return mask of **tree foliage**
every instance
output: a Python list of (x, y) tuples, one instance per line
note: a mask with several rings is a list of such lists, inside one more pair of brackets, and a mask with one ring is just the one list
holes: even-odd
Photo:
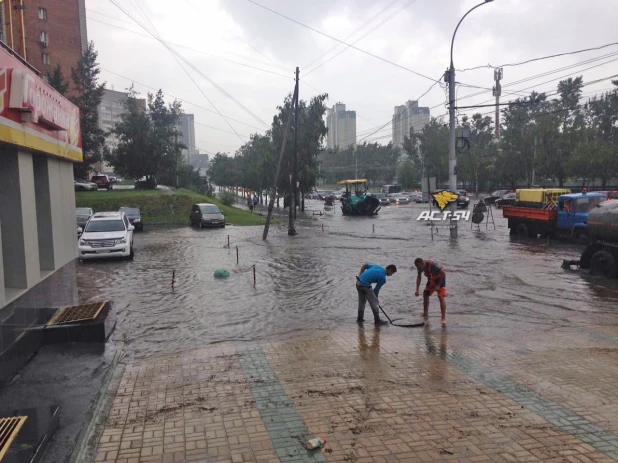
[(99, 83), (100, 68), (97, 62), (98, 53), (94, 50), (94, 43), (90, 42), (86, 50), (79, 61), (76, 68), (72, 69), (72, 78), (75, 88), (76, 95), (69, 99), (80, 109), (80, 121), (84, 161), (73, 165), (76, 177), (85, 178), (89, 172), (90, 166), (101, 159), (105, 143), (104, 131), (99, 128), (98, 107), (101, 102), (105, 89), (105, 83)]
[(118, 138), (118, 145), (109, 156), (110, 162), (118, 173), (131, 178), (152, 177), (158, 177), (162, 182), (174, 184), (182, 171), (189, 176), (193, 175), (193, 169), (190, 173), (184, 165), (182, 157), (182, 150), (185, 146), (179, 141), (180, 135), (177, 125), (179, 119), (182, 114), (182, 108), (180, 102), (176, 101), (166, 105), (161, 89), (156, 95), (148, 94), (148, 111), (146, 112), (141, 108), (135, 90), (131, 88), (125, 104), (125, 111), (112, 131)]
[(59, 64), (57, 64), (52, 71), (48, 71), (47, 76), (48, 83), (57, 91), (62, 95), (66, 95), (69, 87), (69, 83), (65, 79), (63, 72)]

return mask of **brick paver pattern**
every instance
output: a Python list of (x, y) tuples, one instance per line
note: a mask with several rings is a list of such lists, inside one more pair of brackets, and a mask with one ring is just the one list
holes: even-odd
[[(540, 461), (551, 462), (618, 462), (618, 397), (617, 340), (610, 331), (567, 328), (550, 332), (542, 339), (472, 339), (435, 328), (408, 330), (389, 327), (379, 329), (367, 326), (359, 329), (340, 329), (330, 334), (317, 334), (286, 341), (227, 345), (153, 358), (126, 366), (97, 449), (96, 462), (136, 463), (141, 462), (333, 462), (379, 463), (443, 461), (472, 462)], [(306, 440), (319, 436), (327, 438), (325, 449), (305, 450)]]

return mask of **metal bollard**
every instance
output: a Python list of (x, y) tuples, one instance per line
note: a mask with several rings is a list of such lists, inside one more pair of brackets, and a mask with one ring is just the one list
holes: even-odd
[(324, 226), (322, 223), (321, 228), (322, 226), (322, 232), (324, 232)]
[(375, 233), (375, 224), (373, 224), (373, 233)]
[(172, 279), (172, 285), (171, 283), (172, 289), (174, 289), (175, 283), (175, 269), (173, 270)]
[(228, 244), (228, 250), (230, 247), (230, 235), (227, 236)]
[(253, 273), (254, 287), (256, 287), (256, 267), (254, 264), (253, 269)]
[(237, 261), (237, 265), (239, 265), (239, 250), (237, 245), (236, 247)]

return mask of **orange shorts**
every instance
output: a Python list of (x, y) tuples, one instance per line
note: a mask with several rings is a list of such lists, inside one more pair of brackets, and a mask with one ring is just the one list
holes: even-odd
[[(428, 282), (423, 293), (424, 295), (429, 296), (433, 295), (436, 289), (436, 285), (437, 284)], [(440, 289), (437, 293), (438, 298), (439, 297), (446, 297), (447, 295), (445, 284), (444, 280), (443, 283)]]

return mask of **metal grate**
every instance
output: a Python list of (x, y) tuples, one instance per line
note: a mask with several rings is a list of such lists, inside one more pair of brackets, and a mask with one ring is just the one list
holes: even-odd
[(0, 418), (0, 462), (7, 452), (11, 444), (17, 435), (27, 418), (24, 415), (19, 417)]
[(71, 306), (60, 309), (51, 319), (46, 325), (55, 325), (80, 322), (83, 321), (91, 321), (96, 319), (105, 306), (105, 302), (96, 302), (96, 303), (77, 305), (79, 306)]
[(117, 240), (115, 239), (107, 239), (109, 240), (104, 240), (90, 241), (89, 243), (92, 248), (104, 248), (111, 247), (115, 246)]

